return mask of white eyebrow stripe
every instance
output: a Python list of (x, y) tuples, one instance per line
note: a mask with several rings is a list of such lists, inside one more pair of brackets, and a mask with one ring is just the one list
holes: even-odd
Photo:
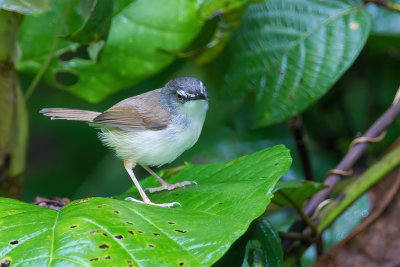
[(196, 97), (196, 94), (192, 94), (182, 90), (180, 90), (177, 92), (185, 97)]
[(187, 92), (183, 91), (184, 90), (180, 90), (176, 92), (180, 93), (179, 94), (185, 97), (189, 96), (188, 95)]

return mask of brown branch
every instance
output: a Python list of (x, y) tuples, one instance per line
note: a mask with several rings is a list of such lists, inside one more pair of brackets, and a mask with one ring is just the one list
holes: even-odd
[(315, 180), (314, 177), (311, 165), (311, 163), (308, 150), (305, 142), (305, 138), (302, 125), (303, 125), (302, 121), (302, 117), (300, 115), (295, 117), (294, 117), (286, 121), (286, 123), (288, 127), (291, 131), (294, 139), (296, 143), (296, 147), (301, 159), (302, 166), (305, 177), (306, 180), (313, 181)]
[[(366, 132), (364, 136), (374, 138), (378, 136), (389, 127), (400, 113), (400, 103), (392, 106), (370, 127)], [(314, 212), (317, 207), (329, 194), (333, 189), (333, 188), (340, 180), (340, 176), (336, 174), (328, 175), (325, 180), (324, 184), (329, 186), (329, 187), (319, 192), (313, 197), (311, 199), (305, 209), (305, 214), (311, 216)], [(365, 151), (369, 144), (367, 143), (358, 143), (352, 147), (340, 162), (335, 169), (337, 169), (345, 171), (349, 171)]]
[[(367, 130), (364, 136), (373, 138), (377, 137), (389, 127), (400, 113), (400, 102), (389, 107), (384, 114)], [(340, 176), (336, 174), (332, 174), (326, 177), (324, 184), (329, 187), (319, 192), (311, 198), (304, 210), (305, 216), (311, 217), (320, 203), (326, 199), (333, 189), (336, 184), (340, 181)], [(346, 171), (349, 171), (366, 150), (369, 145), (368, 143), (358, 143), (352, 147), (336, 167), (335, 169)], [(289, 231), (294, 232), (302, 232), (306, 226), (303, 220), (299, 219), (292, 225)], [(282, 240), (282, 245), (285, 250), (294, 242), (291, 240)]]

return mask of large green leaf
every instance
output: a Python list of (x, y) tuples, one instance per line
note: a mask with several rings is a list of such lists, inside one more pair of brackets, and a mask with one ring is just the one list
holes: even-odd
[[(36, 266), (151, 266), (207, 266), (218, 260), (227, 250), (232, 243), (245, 232), (251, 221), (263, 213), (272, 196), (272, 191), (277, 181), (290, 168), (291, 158), (287, 149), (280, 145), (250, 155), (227, 162), (202, 165), (189, 165), (168, 180), (172, 182), (187, 180), (196, 180), (198, 184), (176, 190), (151, 194), (150, 197), (155, 203), (179, 201), (182, 207), (168, 209), (125, 201), (119, 199), (128, 195), (138, 197), (137, 191), (133, 190), (118, 199), (92, 198), (76, 201), (62, 208), (59, 212), (9, 199), (0, 198), (0, 261), (10, 261), (13, 266), (23, 265)], [(155, 186), (154, 178), (148, 178), (143, 181), (143, 186)]]
[(251, 90), (255, 91), (256, 98), (254, 125), (259, 126), (272, 124), (281, 121), (297, 114), (305, 109), (327, 92), (330, 88), (354, 61), (365, 43), (370, 31), (371, 23), (370, 15), (365, 11), (362, 0), (337, 0), (327, 1), (305, 0), (269, 0), (262, 3), (250, 4), (242, 19), (242, 25), (232, 37), (231, 46), (233, 57), (226, 76), (227, 88), (234, 97), (242, 97), (246, 91)]
[[(186, 47), (196, 36), (200, 30), (204, 22), (197, 14), (198, 1), (190, 0), (191, 1), (170, 0), (167, 5), (164, 0), (136, 0), (134, 1), (115, 1), (112, 22), (107, 41), (103, 49), (100, 59), (96, 62), (90, 60), (85, 54), (89, 53), (84, 46), (78, 49), (79, 44), (72, 41), (64, 40), (60, 41), (52, 61), (44, 75), (44, 79), (49, 83), (55, 86), (69, 91), (89, 101), (99, 101), (110, 93), (133, 85), (158, 72), (172, 62), (174, 57), (170, 54), (161, 51), (161, 49), (168, 51), (179, 51)], [(51, 11), (35, 17), (25, 17), (21, 27), (20, 42), (23, 56), (17, 65), (18, 69), (25, 72), (36, 73), (40, 68), (47, 55), (57, 33), (61, 17), (67, 1), (59, 0), (52, 0), (51, 5)], [(65, 35), (76, 31), (78, 26), (82, 25), (81, 20), (73, 8), (63, 33)], [(68, 57), (73, 53), (75, 57)]]

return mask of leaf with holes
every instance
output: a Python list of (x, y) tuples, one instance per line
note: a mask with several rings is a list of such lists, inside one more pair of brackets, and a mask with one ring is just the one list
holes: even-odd
[(370, 31), (371, 25), (370, 15), (364, 10), (364, 6), (362, 0), (338, 0), (326, 1), (304, 0), (269, 0), (262, 3), (256, 3), (249, 6), (242, 19), (242, 25), (232, 37), (231, 46), (233, 53), (232, 61), (226, 75), (227, 90), (236, 98), (243, 96), (246, 91), (254, 90), (257, 105), (255, 105), (254, 126), (269, 125), (284, 120), (301, 112), (326, 93), (330, 88), (349, 67), (356, 58), (363, 47)]
[[(190, 1), (170, 0), (166, 6), (164, 0), (137, 0), (133, 1), (115, 1), (110, 31), (98, 62), (90, 60), (90, 46), (83, 46), (76, 42), (64, 39), (60, 40), (51, 62), (44, 75), (45, 81), (59, 88), (67, 90), (89, 101), (99, 101), (111, 93), (133, 85), (155, 74), (167, 66), (174, 59), (173, 55), (160, 51), (181, 51), (195, 38), (203, 25), (204, 21), (197, 12), (199, 7), (198, 1)], [(35, 17), (25, 17), (21, 25), (20, 42), (22, 57), (16, 65), (19, 70), (29, 73), (37, 73), (48, 55), (54, 39), (58, 35), (64, 36), (76, 32), (80, 32), (79, 27), (86, 22), (77, 12), (77, 8), (73, 5), (69, 13), (67, 23), (62, 33), (58, 34), (59, 25), (65, 9), (68, 5), (68, 1), (60, 0), (52, 0), (51, 5), (51, 11)]]
[[(181, 171), (167, 180), (171, 182), (186, 180), (196, 180), (198, 184), (189, 186), (171, 191), (154, 193), (149, 196), (156, 203), (179, 201), (183, 206), (169, 209), (121, 200), (127, 196), (139, 197), (137, 191), (133, 190), (115, 199), (103, 198), (92, 198), (75, 201), (64, 207), (59, 211), (52, 210), (10, 199), (0, 198), (0, 262), (9, 261), (12, 265), (47, 266), (178, 266), (207, 266), (217, 261), (246, 230), (251, 222), (263, 213), (272, 196), (272, 191), (279, 178), (290, 168), (291, 160), (289, 152), (284, 146), (280, 145), (227, 162), (201, 165), (188, 165)], [(144, 187), (156, 186), (154, 178), (150, 177), (141, 182)], [(129, 177), (119, 177), (124, 180)]]

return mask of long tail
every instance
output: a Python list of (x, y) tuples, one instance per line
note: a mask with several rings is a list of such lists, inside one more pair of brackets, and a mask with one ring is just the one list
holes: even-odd
[(101, 114), (100, 112), (91, 111), (85, 110), (74, 109), (62, 108), (45, 108), (40, 111), (40, 113), (44, 114), (46, 116), (50, 116), (52, 120), (55, 119), (64, 119), (68, 120), (85, 121), (92, 122), (94, 118)]

